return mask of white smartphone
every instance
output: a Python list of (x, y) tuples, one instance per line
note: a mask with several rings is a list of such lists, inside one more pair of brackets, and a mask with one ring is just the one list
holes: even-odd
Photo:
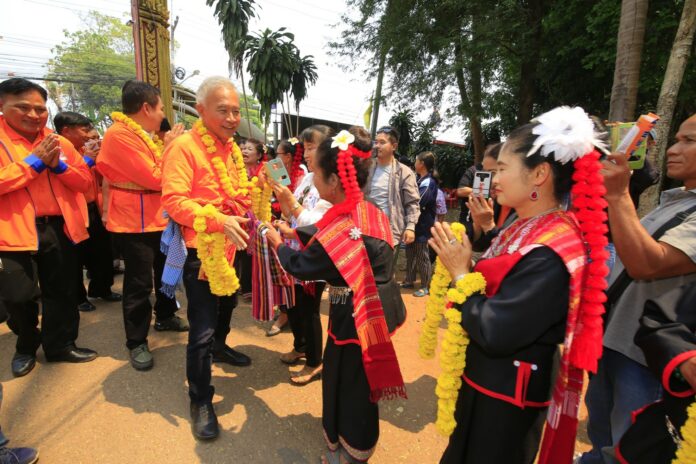
[(476, 171), (474, 175), (473, 191), (472, 193), (473, 195), (482, 196), (487, 199), (490, 197), (492, 176), (492, 173), (487, 171)]

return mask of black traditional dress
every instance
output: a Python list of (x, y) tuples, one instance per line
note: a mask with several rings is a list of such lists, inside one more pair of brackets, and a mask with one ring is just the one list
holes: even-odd
[[(320, 241), (315, 239), (318, 232), (317, 226), (313, 225), (296, 229), (299, 240), (305, 247), (299, 252), (281, 244), (277, 251), (282, 268), (298, 279), (307, 281), (324, 280), (330, 285), (330, 306), (327, 344), (325, 349), (322, 376), (323, 407), (322, 422), (325, 436), (329, 449), (335, 451), (341, 445), (355, 460), (366, 461), (373, 454), (379, 435), (378, 403), (371, 401), (371, 390), (366, 373), (354, 313), (355, 309), (353, 292)], [(393, 251), (391, 242), (364, 235), (362, 237), (379, 295), (388, 331), (392, 334), (405, 320), (405, 310), (398, 286), (393, 279)]]
[(559, 348), (568, 331), (567, 318), (577, 305), (571, 301), (578, 297), (577, 282), (586, 261), (579, 229), (571, 216), (562, 211), (541, 217), (519, 220), (495, 239), (491, 248), (474, 270), (482, 273), (487, 281), (486, 295), (474, 294), (461, 305), (462, 324), (470, 340), (466, 354), (466, 366), (455, 412), (456, 427), (440, 462), (448, 464), (532, 464), (537, 454), (547, 408), (551, 403), (554, 381), (561, 366)]

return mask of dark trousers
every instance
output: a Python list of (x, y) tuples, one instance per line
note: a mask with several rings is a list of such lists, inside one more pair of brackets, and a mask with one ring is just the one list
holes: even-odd
[(322, 334), (322, 329), (320, 317), (321, 296), (326, 285), (323, 281), (314, 283), (315, 290), (314, 295), (309, 294), (304, 291), (304, 287), (300, 285), (295, 285), (295, 296), (296, 294), (295, 306), (287, 310), (288, 318), (294, 339), (294, 350), (298, 352), (306, 354), (306, 365), (312, 367), (318, 367), (322, 362), (322, 349), (323, 345)]
[(186, 370), (189, 387), (189, 394), (191, 401), (199, 404), (212, 401), (214, 390), (211, 384), (212, 351), (222, 349), (225, 345), (225, 339), (230, 330), (230, 323), (233, 311), (237, 304), (237, 294), (223, 298), (212, 294), (209, 283), (198, 278), (201, 266), (196, 249), (189, 248), (184, 268), (183, 278), (188, 304), (187, 314), (190, 327), (187, 347), (186, 362)]
[(148, 232), (144, 233), (115, 233), (111, 236), (119, 244), (125, 265), (123, 284), (123, 298), (122, 303), (126, 336), (128, 349), (132, 349), (143, 343), (146, 343), (153, 310), (150, 298), (153, 288), (153, 280), (156, 297), (154, 308), (156, 319), (163, 320), (172, 317), (177, 310), (176, 300), (168, 297), (160, 292), (162, 274), (166, 258), (160, 251), (160, 244), (161, 232)]
[[(8, 323), (10, 329), (17, 335), (16, 352), (23, 354), (34, 355), (41, 344), (46, 354), (55, 354), (75, 343), (78, 335), (80, 317), (77, 308), (77, 286), (75, 269), (77, 258), (76, 247), (70, 241), (63, 231), (64, 222), (62, 217), (54, 216), (37, 223), (38, 241), (38, 252), (0, 252), (3, 268), (0, 272), (0, 296), (10, 316)], [(38, 330), (39, 296), (42, 306), (42, 330)], [(39, 293), (37, 281), (41, 289)]]
[[(90, 238), (78, 244), (78, 272), (79, 284), (77, 288), (79, 302), (86, 301), (87, 296), (95, 298), (110, 295), (113, 282), (113, 263), (111, 239), (110, 234), (105, 228), (102, 221), (97, 202), (88, 203), (89, 221), (89, 226), (88, 230)], [(86, 267), (90, 275), (89, 288), (86, 292), (83, 281), (83, 267)]]
[(245, 251), (240, 251), (236, 254), (235, 265), (236, 271), (239, 276), (240, 286), (240, 294), (252, 293), (252, 257)]

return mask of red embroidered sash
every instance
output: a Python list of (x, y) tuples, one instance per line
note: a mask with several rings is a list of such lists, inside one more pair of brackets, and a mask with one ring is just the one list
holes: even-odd
[(575, 217), (572, 213), (561, 211), (525, 221), (520, 219), (496, 238), (475, 269), (485, 275), (487, 284), (486, 293), (489, 297), (497, 292), (503, 279), (519, 260), (534, 249), (544, 245), (551, 248), (563, 261), (570, 275), (569, 302), (564, 346), (560, 369), (554, 387), (538, 462), (544, 464), (571, 463), (578, 423), (578, 413), (584, 378), (582, 370), (590, 368), (579, 360), (584, 358), (576, 353), (589, 344), (601, 343), (601, 336), (595, 341), (593, 336), (583, 331), (583, 324), (579, 323), (584, 307), (581, 303), (584, 283), (587, 277), (588, 253)]
[(339, 213), (328, 211), (326, 216), (331, 221), (318, 223), (319, 231), (315, 236), (332, 260), (346, 282), (353, 292), (354, 320), (362, 352), (363, 364), (370, 387), (370, 400), (375, 403), (381, 399), (391, 399), (397, 396), (406, 398), (406, 393), (396, 354), (392, 343), (384, 316), (383, 309), (367, 252), (361, 236), (371, 236), (392, 245), (392, 236), (388, 218), (372, 204), (362, 201), (357, 203), (352, 212)]

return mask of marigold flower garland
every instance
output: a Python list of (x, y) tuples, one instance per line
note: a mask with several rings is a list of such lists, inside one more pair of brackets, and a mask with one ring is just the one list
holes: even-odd
[(194, 230), (198, 233), (197, 241), (198, 256), (201, 261), (202, 268), (208, 279), (210, 287), (212, 293), (219, 296), (229, 296), (235, 293), (239, 289), (240, 285), (234, 269), (229, 263), (226, 253), (226, 236), (222, 233), (207, 233), (207, 219), (212, 218), (218, 213), (217, 209), (211, 204), (207, 204), (199, 209), (194, 220)]
[(155, 140), (136, 122), (122, 112), (112, 112), (111, 115), (112, 120), (120, 122), (124, 124), (143, 140), (155, 156), (157, 160), (161, 160), (163, 143), (156, 135)]
[[(199, 209), (194, 220), (194, 229), (198, 235), (198, 253), (203, 270), (208, 279), (212, 294), (220, 296), (230, 296), (239, 289), (239, 282), (234, 268), (227, 259), (226, 247), (227, 239), (222, 232), (208, 233), (208, 219), (213, 219), (219, 211), (211, 204), (207, 204)], [(202, 121), (198, 119), (193, 127), (206, 147), (206, 151), (211, 157), (211, 163), (217, 175), (219, 183), (225, 194), (229, 199), (248, 196), (257, 179), (248, 180), (241, 153), (237, 144), (233, 142), (232, 158), (238, 173), (239, 183), (239, 188), (235, 189), (229, 176), (226, 164), (217, 153), (217, 148), (214, 140), (209, 134)]]
[(687, 412), (688, 416), (686, 421), (680, 430), (682, 441), (671, 464), (688, 464), (696, 462), (696, 400), (688, 407)]
[[(477, 272), (468, 274), (457, 281), (454, 288), (447, 289), (452, 277), (437, 257), (430, 289), (430, 295), (426, 308), (426, 318), (419, 342), (419, 354), (426, 359), (434, 357), (437, 340), (437, 332), (443, 313), (448, 322), (448, 326), (442, 344), (440, 363), (442, 370), (437, 382), (436, 391), (438, 398), (438, 409), (436, 427), (441, 434), (450, 436), (456, 425), (454, 415), (457, 399), (462, 383), (462, 376), (466, 362), (466, 351), (469, 340), (461, 325), (462, 317), (461, 313), (454, 305), (460, 305), (473, 294), (485, 291), (486, 282), (482, 274)], [(453, 223), (450, 228), (459, 242), (465, 229), (461, 223)]]

